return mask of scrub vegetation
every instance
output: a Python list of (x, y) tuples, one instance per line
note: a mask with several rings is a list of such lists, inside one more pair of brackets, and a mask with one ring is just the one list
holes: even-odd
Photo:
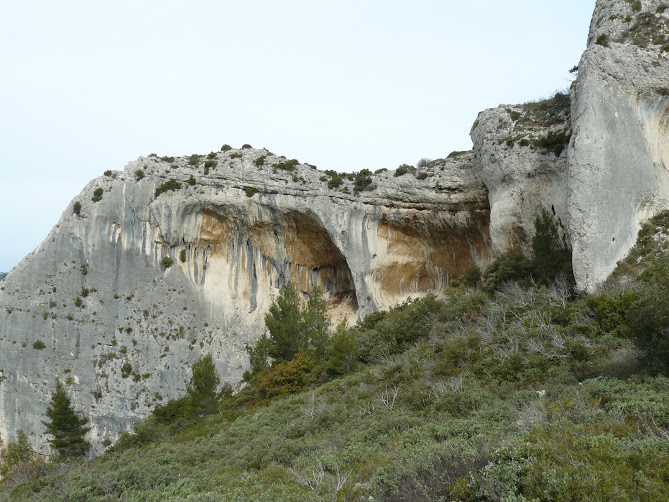
[[(315, 290), (307, 299), (290, 284), (285, 285), (266, 317), (267, 332), (257, 345), (247, 348), (252, 362), (245, 386), (235, 393), (227, 386), (221, 387), (213, 363), (205, 358), (193, 364), (193, 378), (184, 397), (161, 406), (96, 460), (44, 463), (21, 460), (22, 470), (11, 470), (0, 486), (0, 494), (20, 500), (288, 500), (292, 501), (371, 500), (560, 501), (583, 500), (663, 500), (669, 492), (669, 257), (669, 211), (654, 217), (640, 232), (637, 246), (597, 294), (576, 294), (572, 288), (570, 252), (563, 247), (553, 218), (544, 212), (535, 222), (534, 257), (506, 254), (483, 270), (473, 266), (440, 297), (430, 295), (372, 314), (354, 326), (330, 326), (321, 292)], [(11, 452), (24, 451), (16, 443)]]

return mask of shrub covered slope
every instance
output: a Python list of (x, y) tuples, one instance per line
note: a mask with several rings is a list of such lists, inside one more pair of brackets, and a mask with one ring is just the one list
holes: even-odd
[[(259, 359), (240, 393), (225, 389), (203, 410), (194, 392), (161, 408), (98, 459), (45, 465), (35, 462), (10, 471), (1, 487), (0, 496), (18, 500), (307, 500), (665, 500), (669, 489), (669, 381), (668, 377), (669, 259), (665, 250), (669, 214), (660, 214), (642, 230), (637, 246), (598, 295), (574, 296), (567, 276), (547, 272), (564, 269), (565, 253), (551, 238), (550, 224), (538, 220), (539, 239), (532, 262), (514, 254), (503, 257), (485, 271), (471, 270), (440, 299), (430, 296), (370, 316), (353, 328), (339, 325), (325, 345), (314, 335), (285, 356)], [(319, 299), (314, 297), (291, 314), (314, 329)], [(272, 330), (264, 343), (272, 344)], [(249, 349), (258, 358), (260, 349)]]

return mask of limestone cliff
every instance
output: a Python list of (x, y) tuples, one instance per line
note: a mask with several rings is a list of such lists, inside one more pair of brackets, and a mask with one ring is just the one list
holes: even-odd
[(669, 205), (669, 59), (669, 9), (664, 1), (610, 1), (598, 0), (593, 18), (587, 47), (579, 64), (579, 75), (572, 91), (573, 138), (568, 153), (568, 217), (571, 235), (574, 273), (580, 288), (591, 290), (608, 276), (615, 266), (631, 249), (641, 224), (654, 213)]
[(480, 113), (471, 131), (476, 156), (482, 166), (483, 178), (488, 189), (491, 210), (490, 219), (490, 233), (493, 253), (497, 255), (510, 250), (520, 250), (527, 254), (531, 253), (530, 245), (534, 232), (534, 221), (543, 209), (554, 215), (562, 231), (562, 235), (566, 245), (568, 234), (566, 208), (566, 181), (567, 163), (565, 150), (571, 133), (570, 122), (570, 96), (558, 93), (552, 99), (512, 106), (508, 105), (484, 111)]
[(440, 291), (474, 262), (482, 266), (509, 249), (529, 251), (536, 217), (545, 208), (561, 226), (564, 243), (572, 247), (575, 276), (580, 289), (594, 289), (630, 249), (642, 220), (669, 204), (669, 41), (669, 7), (657, 0), (599, 0), (596, 5), (588, 41), (570, 95), (560, 93), (542, 102), (503, 106), (481, 112), (471, 131), (474, 151), (454, 153), (417, 169), (341, 175), (249, 147), (178, 158), (148, 156), (91, 182), (70, 205), (44, 242), (3, 279), (0, 288), (0, 440), (14, 439), (17, 428), (24, 428), (39, 451), (47, 451), (41, 422), (56, 378), (64, 380), (78, 409), (86, 413), (92, 424), (91, 439), (100, 452), (103, 438), (112, 440), (160, 403), (183, 394), (191, 362), (204, 353), (212, 353), (224, 382), (238, 382), (248, 363), (244, 348), (264, 332), (263, 317), (282, 284), (291, 280), (305, 293), (317, 284), (326, 291), (333, 319), (355, 318), (418, 295)]
[(91, 439), (99, 448), (102, 438), (112, 439), (160, 403), (183, 394), (191, 362), (203, 353), (213, 353), (223, 380), (237, 383), (246, 367), (245, 344), (253, 344), (264, 329), (264, 316), (282, 284), (291, 280), (305, 293), (317, 284), (327, 293), (334, 319), (359, 316), (427, 292), (438, 292), (473, 263), (489, 262), (489, 207), (480, 167), (471, 154), (434, 162), (415, 173), (394, 176), (395, 172), (364, 173), (351, 180), (276, 156), (266, 151), (247, 148), (209, 154), (208, 158), (142, 158), (91, 182), (67, 209), (46, 240), (7, 276), (0, 291), (0, 436), (11, 439), (15, 430), (23, 427), (40, 450), (46, 447), (41, 422), (56, 378), (64, 379), (78, 409), (86, 411), (92, 424)]

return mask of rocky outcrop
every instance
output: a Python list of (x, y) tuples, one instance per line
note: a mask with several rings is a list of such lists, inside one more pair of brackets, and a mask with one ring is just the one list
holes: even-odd
[(588, 46), (579, 64), (579, 75), (572, 91), (573, 140), (568, 152), (568, 215), (573, 253), (574, 273), (580, 288), (591, 290), (604, 280), (632, 247), (641, 224), (654, 213), (669, 205), (669, 61), (666, 51), (669, 47), (669, 11), (663, 1), (602, 1), (597, 3), (591, 27)]
[(11, 440), (19, 427), (27, 431), (38, 450), (47, 451), (42, 420), (57, 377), (64, 381), (77, 407), (91, 419), (91, 440), (99, 452), (104, 438), (112, 440), (160, 403), (183, 394), (191, 362), (204, 353), (212, 353), (224, 382), (238, 382), (248, 363), (245, 350), (264, 330), (263, 318), (283, 283), (291, 280), (305, 294), (317, 284), (326, 292), (333, 320), (357, 318), (415, 296), (439, 292), (473, 263), (483, 265), (507, 250), (529, 251), (536, 217), (542, 210), (550, 211), (561, 226), (564, 242), (572, 247), (575, 276), (580, 289), (595, 289), (633, 245), (640, 224), (656, 211), (669, 206), (669, 59), (669, 8), (655, 0), (599, 0), (595, 10), (588, 43), (570, 96), (559, 94), (542, 102), (503, 106), (482, 112), (471, 130), (474, 152), (455, 152), (447, 158), (394, 171), (350, 175), (327, 172), (250, 147), (179, 158), (149, 156), (91, 182), (69, 206), (46, 240), (3, 280), (0, 287), (0, 439)]
[(264, 330), (264, 316), (282, 284), (290, 280), (306, 293), (318, 284), (327, 294), (333, 319), (353, 318), (428, 292), (438, 293), (472, 264), (489, 262), (489, 206), (480, 168), (472, 154), (433, 162), (418, 172), (395, 176), (396, 172), (361, 173), (351, 179), (281, 158), (266, 151), (248, 148), (175, 159), (150, 157), (131, 162), (123, 172), (112, 172), (91, 182), (68, 208), (45, 241), (7, 276), (0, 290), (0, 435), (11, 440), (16, 429), (24, 428), (40, 451), (46, 449), (42, 420), (57, 377), (64, 381), (78, 409), (87, 414), (92, 426), (91, 439), (99, 450), (103, 438), (113, 440), (158, 404), (183, 394), (191, 362), (204, 353), (212, 353), (223, 381), (237, 383), (247, 366), (245, 344), (253, 344)]
[(483, 178), (488, 189), (491, 210), (490, 219), (490, 234), (493, 252), (496, 256), (510, 250), (519, 250), (530, 256), (535, 219), (544, 209), (554, 215), (562, 230), (562, 235), (566, 246), (568, 233), (566, 210), (566, 181), (567, 163), (565, 151), (571, 133), (570, 122), (570, 96), (558, 93), (552, 98), (544, 101), (527, 103), (523, 105), (506, 105), (484, 111), (480, 113), (471, 131), (476, 156), (482, 167)]

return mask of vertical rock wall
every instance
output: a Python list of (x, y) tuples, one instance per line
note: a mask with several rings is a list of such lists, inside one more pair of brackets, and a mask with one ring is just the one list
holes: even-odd
[(569, 149), (568, 192), (568, 212), (572, 239), (574, 272), (580, 289), (592, 290), (610, 274), (619, 260), (626, 256), (634, 243), (641, 224), (654, 213), (669, 206), (669, 57), (665, 47), (659, 43), (668, 33), (669, 11), (657, 10), (664, 2), (642, 1), (637, 11), (632, 2), (608, 2), (598, 1), (593, 19), (588, 46), (579, 64), (579, 75), (572, 92), (573, 141)]

